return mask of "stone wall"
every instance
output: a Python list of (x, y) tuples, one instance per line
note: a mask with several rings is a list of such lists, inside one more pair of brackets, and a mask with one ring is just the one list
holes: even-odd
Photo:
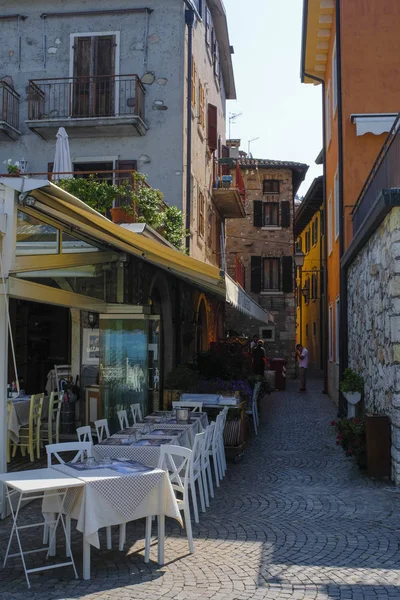
[(349, 366), (364, 376), (365, 386), (365, 407), (367, 411), (389, 415), (392, 426), (392, 474), (396, 483), (400, 483), (400, 208), (394, 208), (362, 249), (350, 267), (348, 273)]

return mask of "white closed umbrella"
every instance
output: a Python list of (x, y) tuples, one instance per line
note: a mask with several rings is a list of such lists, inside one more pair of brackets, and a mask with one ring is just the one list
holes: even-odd
[[(60, 127), (56, 135), (56, 147), (53, 168), (53, 181), (74, 177), (71, 173), (72, 169), (70, 154), (68, 135), (64, 127)], [(59, 174), (61, 173), (70, 173), (68, 174)]]

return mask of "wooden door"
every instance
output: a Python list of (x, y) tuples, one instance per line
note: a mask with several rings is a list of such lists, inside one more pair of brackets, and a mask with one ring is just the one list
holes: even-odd
[(74, 48), (74, 72), (73, 95), (73, 117), (98, 117), (114, 115), (115, 95), (115, 51), (116, 43), (115, 36), (89, 36), (76, 38)]

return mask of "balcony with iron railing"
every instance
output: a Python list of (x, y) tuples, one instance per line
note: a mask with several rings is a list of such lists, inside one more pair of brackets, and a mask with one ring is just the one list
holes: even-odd
[(246, 214), (245, 209), (245, 193), (243, 181), (241, 175), (240, 167), (237, 162), (229, 158), (227, 159), (220, 159), (216, 162), (214, 172), (213, 197), (214, 203), (223, 219), (238, 218), (244, 218)]
[(381, 221), (393, 206), (398, 206), (399, 199), (400, 177), (400, 114), (396, 119), (372, 168), (352, 210), (353, 239), (357, 240), (366, 235), (369, 229)]
[(144, 136), (147, 129), (145, 122), (145, 89), (138, 75), (108, 75), (93, 77), (76, 77), (30, 80), (28, 87), (28, 113), (27, 126), (44, 139), (53, 139), (59, 127), (67, 128), (69, 137), (81, 138), (86, 136), (97, 137)]
[(4, 81), (0, 81), (0, 141), (6, 141), (11, 139), (16, 140), (20, 136), (19, 125), (19, 112), (20, 96), (13, 88)]

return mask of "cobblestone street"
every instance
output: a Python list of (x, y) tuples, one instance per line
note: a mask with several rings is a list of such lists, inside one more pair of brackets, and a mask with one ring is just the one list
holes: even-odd
[[(336, 410), (328, 397), (320, 393), (321, 382), (313, 381), (310, 392), (303, 394), (292, 391), (273, 394), (272, 399), (264, 406), (259, 434), (239, 464), (228, 464), (228, 473), (208, 512), (201, 515), (200, 524), (194, 525), (195, 555), (188, 555), (185, 536), (174, 522), (167, 522), (166, 565), (160, 569), (155, 562), (143, 563), (143, 543), (144, 527), (142, 523), (128, 525), (127, 539), (132, 545), (126, 553), (105, 550), (92, 552), (92, 581), (74, 581), (70, 567), (31, 576), (32, 589), (27, 591), (20, 560), (12, 559), (0, 576), (1, 600), (20, 598), (55, 599), (78, 598), (114, 598), (195, 600), (328, 599), (381, 600), (400, 597), (400, 492), (389, 483), (372, 481), (362, 475), (336, 444), (330, 421), (336, 417)], [(3, 557), (10, 528), (10, 519), (0, 523), (0, 552)], [(81, 538), (76, 534), (73, 540), (73, 550), (79, 572), (82, 564)], [(39, 508), (37, 504), (25, 508), (25, 517)], [(37, 545), (39, 536), (31, 532), (30, 543)], [(118, 548), (117, 527), (114, 531), (113, 547)], [(290, 382), (290, 389), (297, 390), (296, 382)], [(152, 558), (156, 559), (156, 547), (152, 547)]]

